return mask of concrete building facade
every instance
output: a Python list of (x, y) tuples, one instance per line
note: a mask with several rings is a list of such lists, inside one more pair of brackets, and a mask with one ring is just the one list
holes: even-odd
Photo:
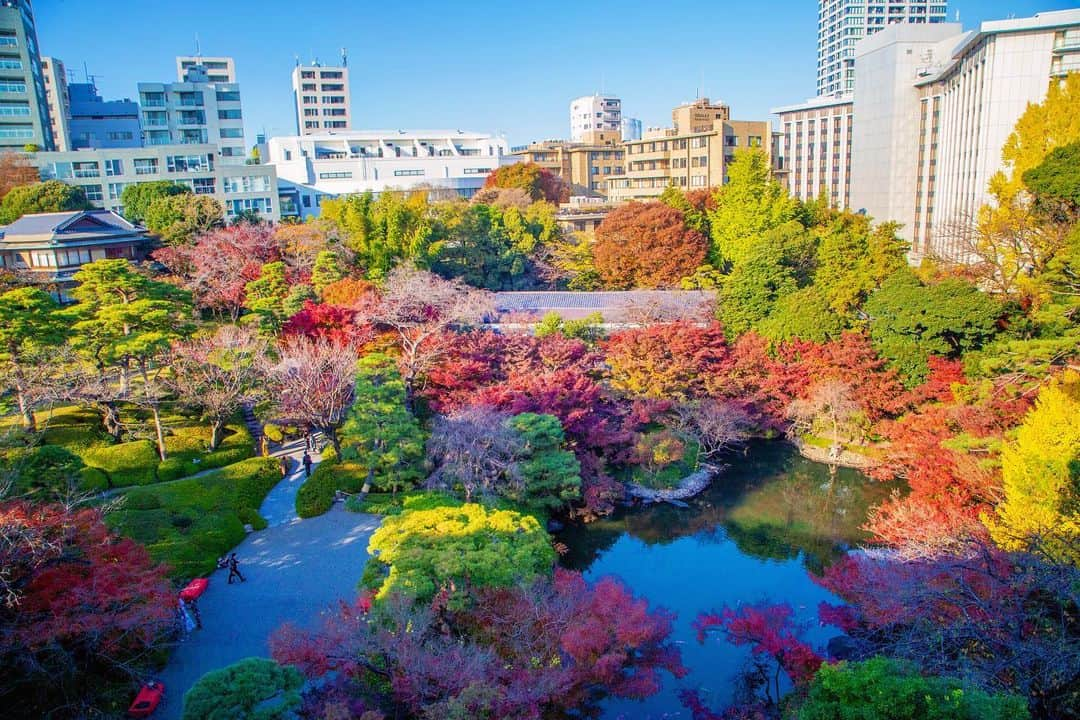
[(62, 61), (53, 57), (41, 57), (42, 75), (46, 93), (47, 108), (55, 149), (61, 151), (71, 150), (71, 144), (68, 132), (68, 124), (70, 120), (70, 105), (66, 69)]
[(188, 73), (193, 67), (200, 66), (205, 68), (208, 82), (221, 83), (238, 83), (234, 59), (230, 57), (213, 57), (198, 55), (192, 56), (176, 56), (177, 82), (185, 82)]
[(854, 124), (854, 105), (851, 94), (834, 97), (818, 97), (801, 104), (774, 109), (774, 113), (778, 115), (780, 128), (778, 153), (782, 159), (784, 174), (783, 181), (790, 194), (802, 200), (826, 197), (832, 207), (845, 208), (849, 205), (851, 174), (851, 159)]
[(549, 140), (513, 148), (511, 154), (521, 161), (535, 163), (558, 175), (571, 185), (571, 194), (594, 195), (606, 195), (608, 179), (625, 173), (625, 151), (618, 132), (588, 131), (581, 142), (569, 142), (561, 140)]
[(142, 82), (138, 84), (142, 131), (144, 144), (148, 146), (182, 144), (214, 144), (220, 149), (221, 163), (226, 164), (242, 164), (247, 160), (240, 92), (240, 86), (236, 83), (209, 82), (206, 68), (196, 65), (187, 68), (184, 81), (173, 83)]
[(670, 184), (686, 191), (698, 190), (723, 185), (727, 180), (726, 167), (738, 149), (759, 148), (769, 155), (775, 167), (772, 125), (767, 121), (745, 121), (731, 120), (730, 108), (722, 103), (713, 103), (706, 97), (676, 107), (672, 112), (673, 128), (651, 128), (645, 131), (641, 139), (624, 143), (626, 173), (612, 177), (607, 184), (607, 197), (614, 202), (658, 198)]
[(855, 87), (855, 46), (861, 39), (869, 37), (887, 27), (898, 24), (926, 25), (946, 22), (947, 0), (819, 0), (817, 56), (817, 92), (819, 96), (852, 93)]
[(32, 6), (30, 0), (0, 0), (0, 150), (22, 150), (29, 144), (49, 151), (55, 147), (48, 111), (48, 102), (38, 46)]
[(1027, 105), (1043, 101), (1050, 83), (1080, 68), (1080, 9), (1037, 14), (1033, 17), (984, 22), (978, 30), (962, 33), (955, 24), (931, 28), (893, 27), (858, 45), (850, 206), (881, 220), (894, 220), (902, 224), (900, 235), (912, 243), (912, 259), (928, 256), (965, 261), (964, 238), (979, 207), (989, 201), (988, 181), (1001, 167), (1002, 147)]
[(622, 132), (622, 120), (621, 101), (617, 96), (596, 94), (577, 98), (571, 101), (569, 110), (571, 134), (570, 138), (572, 142), (584, 142), (586, 133), (595, 131), (614, 132)]
[(168, 180), (188, 186), (196, 194), (209, 195), (221, 202), (229, 220), (245, 210), (250, 210), (275, 223), (280, 217), (277, 201), (277, 178), (274, 167), (269, 165), (240, 165), (221, 163), (216, 144), (184, 144), (180, 145), (158, 145), (134, 148), (89, 149), (66, 152), (38, 152), (30, 160), (40, 169), (43, 180), (54, 179), (82, 187), (92, 205), (123, 214), (122, 193), (125, 186), (142, 182)]
[(317, 135), (342, 132), (352, 128), (351, 101), (349, 82), (349, 71), (343, 59), (343, 64), (339, 66), (324, 66), (317, 63), (310, 65), (297, 64), (292, 73), (292, 85), (295, 107), (297, 135)]
[(290, 183), (289, 192), (299, 196), (302, 217), (317, 215), (318, 209), (313, 202), (304, 203), (303, 196), (318, 197), (357, 193), (424, 188), (468, 198), (482, 187), (487, 175), (497, 167), (513, 162), (505, 139), (487, 134), (452, 130), (356, 130), (342, 133), (270, 138), (268, 142), (269, 162), (281, 179)]
[(140, 111), (138, 103), (128, 99), (109, 101), (103, 100), (93, 83), (71, 83), (67, 85), (69, 114), (66, 124), (69, 149), (139, 147), (143, 144), (140, 120)]

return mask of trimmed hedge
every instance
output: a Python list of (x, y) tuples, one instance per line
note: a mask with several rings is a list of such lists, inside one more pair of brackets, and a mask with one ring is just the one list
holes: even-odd
[(464, 504), (462, 500), (444, 492), (416, 490), (396, 494), (384, 493), (370, 493), (362, 498), (358, 496), (350, 498), (346, 503), (346, 509), (353, 512), (367, 513), (387, 516), (399, 514), (405, 510), (427, 510), (439, 507), (459, 507)]
[(106, 474), (114, 487), (149, 485), (157, 481), (156, 470), (159, 460), (155, 445), (148, 440), (138, 440), (119, 444), (95, 447), (84, 450), (80, 455), (87, 466), (97, 468)]
[(208, 453), (210, 430), (203, 426), (176, 429), (166, 440), (167, 459), (158, 465), (157, 476), (160, 481), (167, 481), (189, 476), (206, 470), (218, 468), (237, 463), (254, 455), (253, 439), (244, 424), (235, 424), (226, 426), (226, 435), (220, 442), (217, 450)]
[(303, 518), (318, 516), (328, 511), (332, 506), (335, 493), (339, 490), (349, 493), (357, 493), (361, 491), (368, 473), (366, 468), (356, 463), (339, 461), (335, 452), (331, 447), (327, 447), (322, 453), (322, 460), (298, 491), (296, 501), (297, 514)]
[(134, 488), (126, 493), (121, 507), (107, 516), (108, 523), (120, 533), (146, 545), (153, 558), (170, 566), (172, 576), (183, 580), (213, 572), (218, 558), (243, 540), (245, 522), (259, 529), (265, 527), (265, 520), (258, 515), (258, 509), (267, 494), (281, 479), (278, 461), (273, 458), (251, 458), (219, 469), (205, 475), (164, 485)]

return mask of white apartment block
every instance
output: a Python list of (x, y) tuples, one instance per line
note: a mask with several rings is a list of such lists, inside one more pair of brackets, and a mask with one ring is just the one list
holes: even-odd
[(946, 22), (947, 0), (819, 0), (817, 63), (817, 92), (819, 96), (851, 93), (855, 86), (855, 45), (861, 39), (872, 35), (893, 24), (912, 24), (921, 25)]
[(344, 63), (340, 66), (323, 66), (317, 63), (310, 65), (296, 65), (292, 73), (292, 82), (298, 135), (317, 135), (342, 132), (352, 128), (351, 104), (348, 67)]
[(592, 95), (576, 98), (570, 104), (570, 110), (571, 142), (585, 142), (586, 134), (598, 131), (609, 132), (620, 132), (622, 128), (621, 100), (617, 96), (607, 95)]
[(122, 193), (125, 186), (142, 182), (167, 180), (188, 186), (195, 193), (214, 197), (224, 206), (227, 219), (231, 219), (242, 211), (251, 210), (273, 223), (280, 219), (277, 197), (277, 179), (273, 166), (227, 164), (220, 162), (217, 146), (212, 144), (186, 144), (182, 145), (161, 145), (133, 148), (92, 149), (67, 152), (38, 152), (31, 156), (31, 161), (40, 169), (43, 180), (54, 179), (82, 187), (91, 204), (123, 214)]
[(247, 157), (239, 85), (235, 83), (211, 82), (205, 79), (210, 75), (198, 65), (186, 68), (185, 81), (173, 83), (159, 83), (143, 82), (138, 84), (144, 144), (149, 146), (181, 144), (213, 144), (220, 148), (221, 164), (243, 164)]
[(237, 79), (234, 59), (230, 57), (213, 57), (196, 55), (194, 56), (180, 56), (176, 57), (177, 77), (177, 82), (184, 82), (190, 69), (197, 66), (205, 67), (208, 81), (218, 83), (237, 83)]
[(71, 116), (66, 70), (62, 61), (56, 58), (42, 56), (41, 65), (48, 110), (49, 119), (56, 151), (65, 151), (70, 150), (72, 145), (69, 133), (69, 124)]
[(270, 164), (289, 191), (300, 198), (299, 211), (303, 218), (318, 214), (318, 204), (310, 198), (360, 193), (424, 188), (451, 192), (458, 196), (469, 197), (482, 187), (488, 173), (502, 165), (514, 162), (505, 139), (487, 134), (450, 130), (421, 130), (357, 131), (349, 130), (342, 133), (271, 138), (268, 143)]
[[(857, 49), (858, 69), (854, 104), (855, 132), (852, 153), (851, 205), (880, 220), (892, 219), (901, 223), (901, 236), (912, 243), (912, 259), (930, 256), (962, 261), (966, 259), (962, 239), (979, 207), (989, 201), (988, 181), (1002, 167), (1001, 149), (1028, 104), (1042, 102), (1049, 86), (1069, 72), (1080, 71), (1080, 9), (1037, 14), (1033, 17), (984, 22), (977, 31), (942, 33), (939, 29), (896, 27), (863, 41)], [(959, 31), (956, 25), (941, 28)]]
[(779, 116), (780, 134), (778, 153), (783, 158), (784, 180), (791, 195), (802, 200), (826, 198), (831, 206), (837, 208), (848, 208), (851, 179), (851, 159), (854, 124), (853, 97), (849, 94), (832, 97), (820, 97), (811, 99), (801, 104), (778, 108), (771, 111)]

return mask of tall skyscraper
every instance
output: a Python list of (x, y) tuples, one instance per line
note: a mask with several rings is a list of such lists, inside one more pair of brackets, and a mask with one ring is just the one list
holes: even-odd
[(622, 126), (621, 101), (617, 96), (599, 94), (575, 98), (570, 105), (571, 142), (582, 142), (586, 140), (586, 134), (598, 131), (609, 133), (614, 132), (621, 132)]
[(4, 111), (0, 115), (0, 150), (21, 150), (27, 145), (35, 145), (47, 150), (55, 146), (48, 113), (48, 104), (38, 47), (31, 3), (27, 0), (0, 0), (0, 105)]
[(292, 73), (292, 82), (298, 135), (324, 134), (343, 131), (352, 127), (347, 57), (343, 50), (341, 66), (325, 66), (316, 61), (309, 65), (296, 64)]
[(821, 96), (851, 93), (855, 86), (855, 70), (854, 47), (859, 40), (871, 35), (892, 24), (902, 23), (923, 24), (946, 22), (947, 0), (819, 0), (817, 63), (817, 94)]

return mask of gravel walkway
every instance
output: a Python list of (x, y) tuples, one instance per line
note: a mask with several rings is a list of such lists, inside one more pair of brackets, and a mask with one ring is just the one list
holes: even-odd
[(269, 493), (260, 511), (271, 525), (265, 530), (251, 534), (235, 549), (246, 583), (227, 584), (228, 570), (218, 570), (211, 576), (209, 588), (199, 601), (204, 629), (193, 631), (175, 650), (160, 678), (166, 685), (166, 700), (153, 717), (157, 720), (176, 720), (181, 717), (184, 693), (205, 673), (250, 656), (268, 656), (268, 638), (277, 627), (287, 621), (303, 626), (318, 626), (325, 611), (333, 612), (337, 599), (354, 599), (365, 561), (368, 538), (382, 519), (377, 516), (346, 512), (339, 504), (323, 516), (300, 521), (295, 514), (295, 493), (303, 481), (303, 470), (298, 462), (303, 450), (298, 441), (283, 450), (295, 460), (296, 469)]

